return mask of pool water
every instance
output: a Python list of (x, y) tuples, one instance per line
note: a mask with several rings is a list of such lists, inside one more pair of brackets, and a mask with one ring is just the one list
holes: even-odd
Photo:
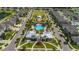
[(42, 30), (46, 27), (40, 24), (36, 24), (35, 28), (37, 29), (35, 30)]

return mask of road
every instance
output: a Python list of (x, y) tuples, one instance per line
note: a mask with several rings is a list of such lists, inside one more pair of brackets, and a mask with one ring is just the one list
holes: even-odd
[[(28, 13), (26, 18), (25, 19), (22, 23), (22, 25), (20, 29), (14, 36), (12, 39), (11, 43), (4, 49), (2, 50), (5, 51), (16, 51), (15, 46), (16, 48), (16, 46), (15, 42), (18, 37), (22, 35), (21, 34), (23, 30), (25, 27), (26, 22), (31, 16), (32, 11), (31, 9), (29, 13)], [(65, 43), (65, 39), (64, 38), (59, 36), (59, 35), (63, 33), (59, 32), (59, 29), (58, 28), (54, 28), (55, 35), (61, 40), (61, 42), (62, 50), (66, 51), (70, 51), (71, 50), (68, 45), (63, 44), (64, 41)], [(53, 11), (53, 9), (51, 9), (53, 14), (57, 17), (56, 18), (60, 20), (60, 19), (64, 19), (64, 17), (60, 16), (58, 12), (57, 11)], [(49, 17), (49, 19), (50, 19), (50, 18)]]
[(65, 41), (65, 39), (59, 35), (64, 33), (59, 32), (59, 29), (55, 27), (54, 29), (55, 35), (56, 37), (57, 35), (57, 39), (58, 37), (61, 41), (62, 50), (66, 51), (70, 51), (71, 50), (68, 45), (63, 44)]
[(26, 19), (24, 20), (20, 29), (15, 35), (12, 39), (11, 43), (4, 49), (2, 50), (5, 51), (15, 51), (16, 50), (15, 47), (16, 47), (15, 43), (16, 39), (20, 36), (22, 32), (25, 27), (26, 22), (31, 16), (32, 11), (31, 9), (27, 15)]
[[(71, 51), (70, 47), (69, 46), (64, 44), (63, 42), (65, 42), (65, 39), (64, 38), (59, 36), (59, 35), (64, 33), (59, 32), (59, 29), (55, 27), (54, 30), (55, 34), (61, 41), (62, 50), (65, 51)], [(53, 11), (53, 9), (51, 9), (52, 12), (54, 16), (57, 16), (55, 17), (59, 20), (63, 19), (62, 20), (65, 18), (61, 16), (60, 15), (57, 11)]]

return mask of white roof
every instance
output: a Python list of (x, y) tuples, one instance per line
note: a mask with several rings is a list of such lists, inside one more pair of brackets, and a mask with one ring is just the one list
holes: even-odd
[(34, 35), (37, 33), (35, 31), (29, 31), (26, 36), (27, 37), (31, 38), (33, 34)]
[[(27, 38), (31, 38), (34, 34), (35, 35), (37, 39), (38, 38), (40, 37), (40, 34), (36, 34), (36, 32), (34, 31), (29, 31), (26, 36)], [(41, 38), (42, 37), (47, 36), (47, 38), (53, 38), (53, 36), (51, 32), (43, 32), (43, 34), (41, 34)]]
[(47, 36), (49, 38), (53, 38), (52, 33), (50, 32), (45, 32), (41, 35), (42, 37)]

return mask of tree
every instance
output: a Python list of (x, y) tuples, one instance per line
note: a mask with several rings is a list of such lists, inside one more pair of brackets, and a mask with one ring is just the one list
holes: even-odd
[(20, 24), (21, 21), (17, 18), (16, 20), (16, 24)]

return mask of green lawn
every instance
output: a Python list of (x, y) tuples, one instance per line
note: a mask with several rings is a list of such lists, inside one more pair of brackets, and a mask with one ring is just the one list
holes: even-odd
[(73, 48), (74, 47), (75, 49), (79, 49), (79, 45), (73, 44), (71, 44)]
[(76, 44), (72, 45), (75, 49), (79, 49), (79, 45), (74, 45)]
[(35, 43), (29, 43), (24, 45), (21, 47), (32, 48), (32, 45)]
[(4, 45), (4, 43), (0, 43), (0, 49), (2, 49), (2, 45)]
[[(33, 12), (30, 20), (28, 22), (27, 20), (26, 27), (30, 30), (33, 23), (41, 23), (42, 24), (47, 23), (48, 27), (49, 28), (51, 28), (52, 24), (52, 23), (49, 19), (48, 21), (48, 17), (46, 13), (44, 12), (46, 11), (40, 10), (33, 10)], [(32, 48), (32, 47), (34, 43), (33, 42), (31, 43), (32, 42), (29, 43), (24, 45), (21, 47), (25, 49), (28, 48)], [(47, 48), (51, 48), (52, 50), (56, 50), (56, 47), (53, 46), (47, 43), (45, 43), (45, 44)], [(34, 48), (46, 48), (41, 44), (37, 45), (35, 45)], [(21, 41), (21, 45), (28, 42), (25, 41), (29, 40), (25, 38)], [(52, 39), (51, 43), (53, 43), (53, 44), (57, 45), (59, 44), (55, 41), (57, 40)], [(38, 19), (36, 17), (38, 16), (42, 16), (42, 20), (40, 21), (35, 20)], [(43, 32), (43, 31), (42, 30), (42, 32)], [(24, 32), (23, 31), (23, 33), (24, 33)]]
[(53, 46), (47, 43), (43, 43), (45, 44), (47, 48), (53, 48)]
[(15, 11), (13, 10), (0, 10), (0, 23), (5, 22), (5, 20), (8, 20), (8, 18), (11, 18), (11, 15), (15, 14)]
[(7, 40), (11, 38), (13, 33), (15, 33), (13, 31), (9, 30), (4, 30), (6, 31), (2, 34), (2, 38), (5, 40)]
[(55, 39), (52, 39), (51, 43), (52, 43), (58, 46), (58, 44)]
[(32, 18), (31, 16), (32, 20), (36, 20), (37, 15), (38, 16), (42, 16), (42, 21), (43, 19), (45, 23), (45, 20), (48, 20), (48, 18), (45, 13), (45, 11), (41, 10), (34, 10), (32, 14)]
[[(31, 18), (28, 22), (27, 20), (26, 26), (29, 30), (30, 29), (33, 23), (44, 23), (48, 22), (45, 20), (48, 20), (48, 17), (46, 16), (44, 11), (42, 10), (34, 10), (32, 14)], [(37, 20), (37, 16), (42, 16), (42, 20), (39, 22)]]
[(53, 46), (47, 43), (45, 43), (45, 44), (47, 48), (51, 48), (52, 50), (56, 50), (56, 47)]
[(6, 32), (5, 35), (5, 39), (7, 40), (12, 36), (13, 32)]
[(41, 16), (39, 15), (44, 16), (45, 14), (46, 13), (42, 10), (34, 10), (32, 14), (34, 16)]
[(1, 49), (2, 49), (1, 45), (0, 48)]
[(25, 37), (23, 38), (22, 39), (21, 44), (26, 43), (24, 42), (28, 42), (26, 41), (29, 40), (29, 39)]
[(21, 38), (22, 37), (20, 37), (16, 39), (16, 47), (17, 47)]
[(1, 46), (5, 43), (0, 43), (0, 47)]

